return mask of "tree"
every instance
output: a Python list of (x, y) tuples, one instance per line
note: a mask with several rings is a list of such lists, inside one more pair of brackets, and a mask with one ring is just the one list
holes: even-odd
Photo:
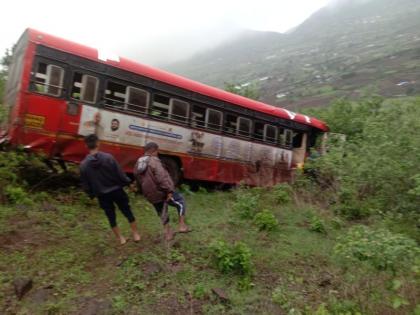
[(13, 53), (14, 49), (15, 51), (15, 45), (10, 49), (6, 49), (4, 55), (0, 60), (0, 104), (2, 103), (4, 95), (4, 92), (6, 84), (8, 74), (10, 65), (11, 65)]
[(254, 84), (249, 84), (245, 86), (237, 84), (225, 82), (224, 86), (225, 84), (224, 90), (229, 92), (243, 96), (251, 99), (258, 100), (259, 98), (259, 91), (258, 87)]

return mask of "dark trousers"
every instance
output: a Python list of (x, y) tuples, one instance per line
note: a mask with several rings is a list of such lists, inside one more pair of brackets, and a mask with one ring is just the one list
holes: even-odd
[(185, 201), (183, 197), (180, 193), (176, 192), (174, 192), (172, 198), (168, 201), (153, 204), (158, 215), (161, 219), (162, 224), (165, 225), (169, 223), (168, 205), (174, 206), (177, 210), (178, 211), (178, 215), (181, 216), (185, 215), (186, 211)]
[(116, 204), (120, 210), (130, 223), (135, 221), (135, 217), (134, 217), (129, 204), (129, 200), (127, 195), (122, 188), (115, 190), (105, 194), (98, 196), (100, 206), (104, 211), (108, 219), (111, 229), (117, 226), (116, 218), (115, 205)]

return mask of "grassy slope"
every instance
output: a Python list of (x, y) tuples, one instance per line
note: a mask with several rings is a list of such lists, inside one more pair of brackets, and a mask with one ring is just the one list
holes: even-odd
[[(332, 214), (299, 201), (286, 205), (277, 205), (268, 191), (264, 193), (258, 209), (271, 209), (280, 222), (279, 230), (269, 233), (257, 231), (251, 221), (241, 220), (232, 209), (234, 193), (222, 192), (186, 194), (189, 209), (188, 220), (194, 231), (186, 235), (178, 235), (174, 244), (168, 247), (161, 241), (159, 221), (151, 207), (142, 198), (131, 196), (132, 204), (144, 238), (140, 244), (130, 242), (124, 247), (117, 246), (109, 232), (106, 220), (95, 202), (89, 202), (80, 192), (33, 196), (37, 199), (32, 207), (0, 206), (0, 314), (69, 314), (86, 311), (92, 300), (102, 299), (112, 304), (112, 314), (188, 314), (192, 313), (221, 314), (287, 314), (292, 309), (304, 311), (305, 307), (314, 311), (324, 302), (332, 310), (358, 309), (367, 314), (406, 314), (415, 307), (416, 288), (408, 276), (400, 275), (403, 286), (396, 292), (390, 290), (391, 274), (372, 270), (363, 265), (343, 268), (333, 259), (332, 252), (336, 237), (348, 227), (333, 229), (335, 220)], [(214, 268), (208, 247), (211, 242), (220, 238), (228, 242), (241, 241), (249, 245), (252, 251), (255, 269), (252, 288), (242, 292), (238, 287), (239, 276), (222, 274)], [(12, 280), (18, 276), (29, 276), (34, 280), (34, 289), (21, 301), (17, 301), (13, 293)], [(320, 216), (326, 223), (327, 235), (309, 231), (309, 227), (312, 215)], [(222, 302), (211, 292), (211, 288), (222, 288), (229, 296), (229, 302)], [(394, 309), (390, 306), (396, 295), (401, 296), (410, 304)], [(127, 223), (119, 215), (119, 221), (124, 231), (128, 233)], [(280, 295), (274, 304), (272, 294), (276, 288)], [(48, 292), (40, 298), (40, 292)]]

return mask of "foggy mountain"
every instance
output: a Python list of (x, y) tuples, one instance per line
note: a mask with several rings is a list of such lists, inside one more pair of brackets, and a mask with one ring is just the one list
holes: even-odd
[(318, 11), (296, 28), (284, 34), (270, 32), (244, 31), (219, 46), (198, 54), (187, 60), (164, 66), (168, 70), (211, 85), (223, 87), (225, 82), (237, 83), (238, 87), (252, 84), (260, 88), (260, 100), (294, 109), (306, 106), (326, 105), (332, 98), (343, 96), (354, 97), (377, 93), (386, 96), (395, 96), (420, 94), (420, 0), (337, 0)]

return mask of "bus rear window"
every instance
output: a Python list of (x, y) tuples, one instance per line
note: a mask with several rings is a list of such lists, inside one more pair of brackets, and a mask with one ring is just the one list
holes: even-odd
[(99, 84), (99, 79), (93, 76), (76, 72), (74, 75), (72, 89), (71, 93), (71, 97), (85, 102), (91, 103), (95, 103)]
[(35, 75), (35, 89), (38, 93), (45, 94), (53, 96), (61, 96), (63, 88), (64, 74), (64, 69), (56, 65), (44, 63), (43, 61), (38, 63), (37, 71)]

